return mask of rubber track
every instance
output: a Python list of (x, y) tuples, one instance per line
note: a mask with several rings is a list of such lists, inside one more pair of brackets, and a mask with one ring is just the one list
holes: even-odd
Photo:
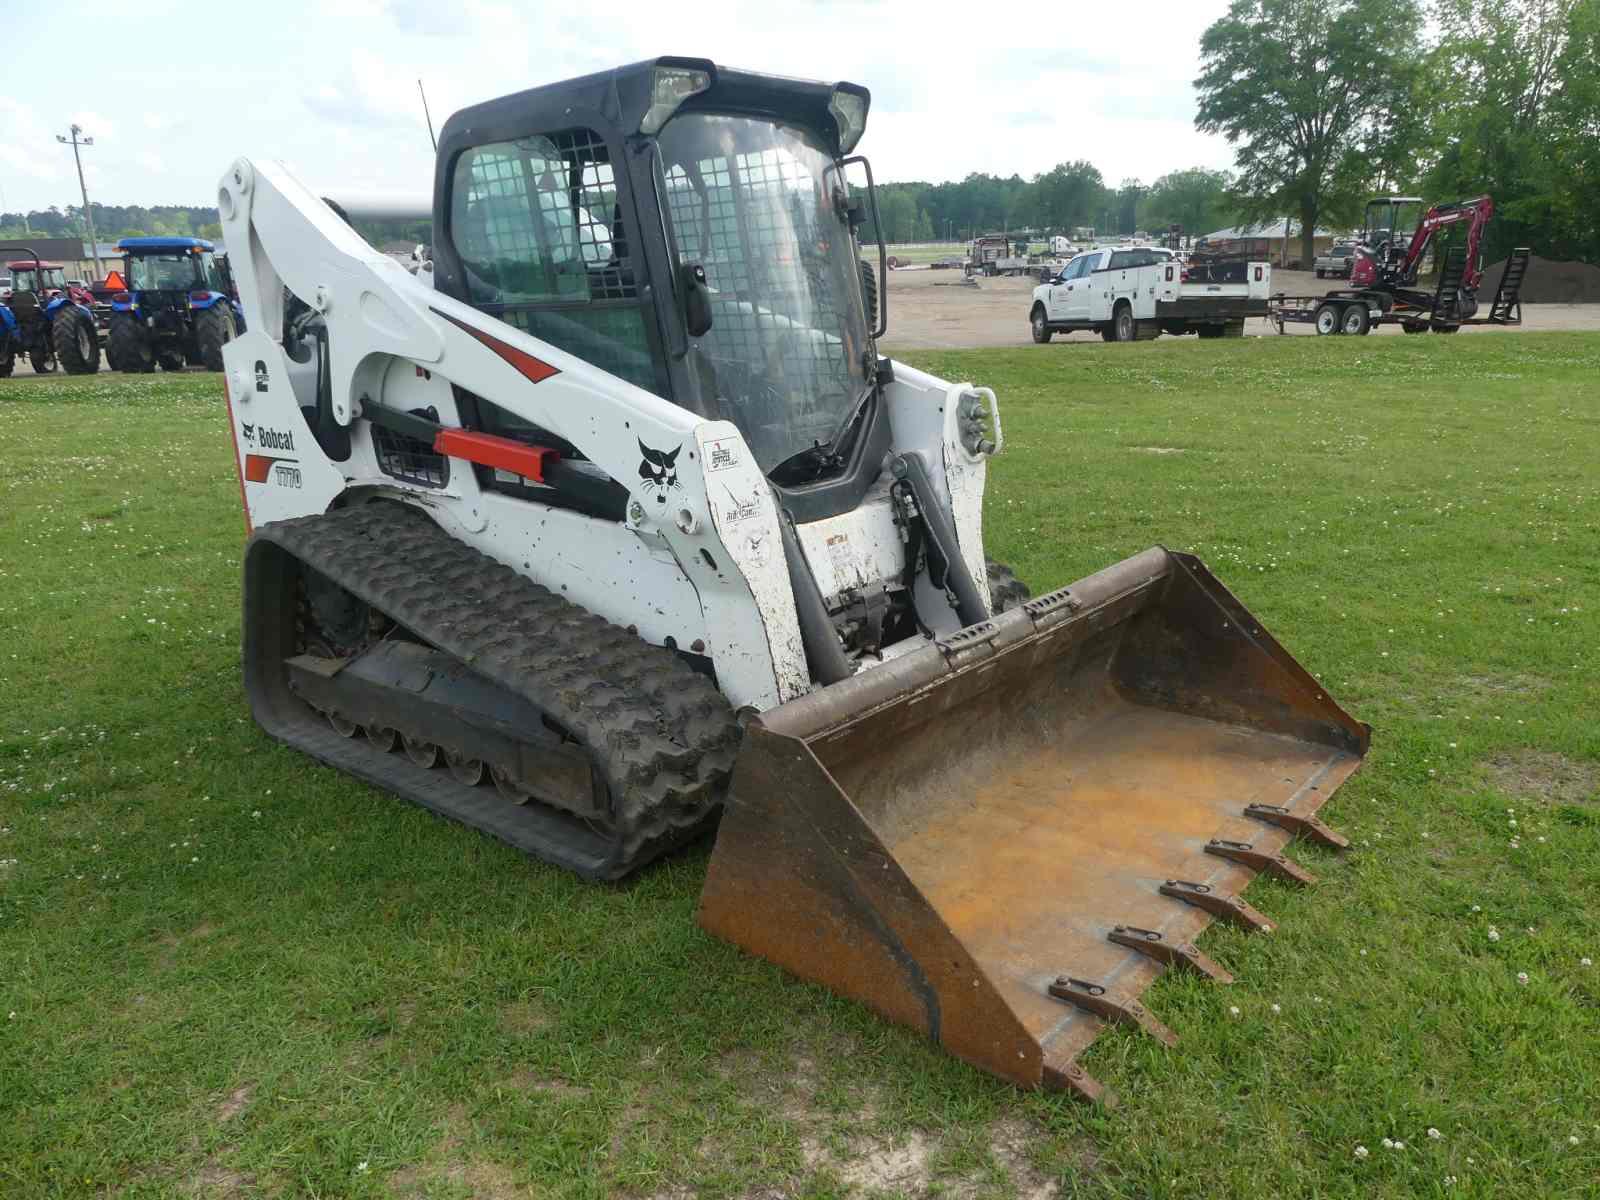
[[(707, 823), (723, 798), (741, 737), (737, 720), (712, 682), (683, 663), (673, 651), (653, 645), (549, 591), (447, 534), (424, 515), (401, 504), (379, 502), (260, 526), (251, 541), (270, 542), (375, 607), (421, 639), (548, 714), (583, 744), (611, 791), (616, 843), (604, 867), (583, 873), (615, 879), (686, 839)], [(532, 853), (571, 866), (565, 855), (534, 846)], [(454, 815), (472, 824), (469, 812)]]

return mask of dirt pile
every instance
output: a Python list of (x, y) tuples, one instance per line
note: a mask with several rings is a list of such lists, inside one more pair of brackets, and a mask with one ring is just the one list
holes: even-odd
[[(1522, 288), (1521, 299), (1524, 303), (1600, 303), (1600, 266), (1579, 262), (1560, 261), (1531, 256)], [(1489, 294), (1497, 287), (1505, 268), (1506, 259), (1487, 266), (1484, 272), (1484, 286), (1480, 288), (1480, 295)]]

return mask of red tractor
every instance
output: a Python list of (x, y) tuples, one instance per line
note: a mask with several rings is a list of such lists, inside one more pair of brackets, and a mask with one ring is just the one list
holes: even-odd
[[(90, 293), (66, 281), (63, 265), (42, 260), (29, 249), (30, 258), (8, 262), (12, 277), (12, 291), (6, 301), (4, 315), (0, 317), (0, 378), (11, 374), (17, 356), (26, 356), (37, 374), (54, 372), (58, 361), (68, 374), (94, 373), (100, 366), (100, 347)], [(29, 250), (25, 247), (0, 247), (4, 249)]]
[[(1268, 311), (1281, 333), (1286, 322), (1314, 322), (1319, 334), (1340, 333), (1365, 334), (1377, 323), (1400, 324), (1406, 333), (1455, 333), (1463, 324), (1520, 324), (1520, 290), (1531, 250), (1518, 247), (1509, 257), (1487, 317), (1478, 318), (1483, 233), (1495, 209), (1488, 195), (1465, 201), (1435, 205), (1423, 212), (1421, 197), (1379, 196), (1369, 201), (1347, 288), (1319, 296), (1275, 296)], [(1433, 291), (1417, 289), (1418, 273), (1427, 251), (1441, 229), (1467, 222), (1464, 242), (1437, 256), (1437, 281)], [(1410, 233), (1405, 232), (1413, 213), (1422, 212)]]

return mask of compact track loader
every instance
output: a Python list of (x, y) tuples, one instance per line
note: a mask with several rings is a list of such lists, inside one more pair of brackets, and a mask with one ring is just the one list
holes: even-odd
[(1280, 852), (1295, 833), (1337, 841), (1315, 812), (1364, 757), (1369, 731), (1349, 717), (1194, 557), (1155, 548), (1036, 599), (983, 552), (985, 463), (1003, 444), (994, 393), (878, 357), (887, 301), (855, 235), (874, 202), (870, 168), (852, 153), (867, 119), (869, 93), (665, 57), (464, 109), (442, 131), (432, 203), (432, 280), (375, 251), (346, 222), (367, 210), (353, 197), (318, 197), (278, 165), (239, 159), (221, 179), (219, 206), (248, 325), (222, 352), (247, 524), (244, 675), (254, 715), (271, 737), (590, 879), (619, 878), (722, 819), (699, 910), (705, 928), (922, 1031), (962, 1058), (1020, 1085), (1102, 1091), (1073, 1060), (1107, 1021), (1132, 1021), (1170, 1040), (1137, 998), (1168, 965), (1227, 976), (1192, 944), (1213, 917), (1272, 928), (1238, 893), (1260, 869), (1306, 880)]

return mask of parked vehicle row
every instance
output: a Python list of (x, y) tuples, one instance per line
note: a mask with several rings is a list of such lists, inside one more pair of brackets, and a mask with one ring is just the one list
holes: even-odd
[(107, 329), (106, 360), (111, 369), (137, 373), (180, 370), (194, 364), (221, 371), (223, 346), (243, 330), (243, 318), (225, 259), (209, 241), (195, 238), (142, 237), (124, 239), (117, 247), (124, 253), (120, 272), (114, 271), (95, 289), (65, 277), (63, 265), (31, 257), (8, 262), (8, 288), (0, 299), (0, 378), (13, 374), (17, 357), (26, 357), (36, 374), (52, 373), (59, 366), (68, 374), (88, 374), (100, 370), (103, 329)]

